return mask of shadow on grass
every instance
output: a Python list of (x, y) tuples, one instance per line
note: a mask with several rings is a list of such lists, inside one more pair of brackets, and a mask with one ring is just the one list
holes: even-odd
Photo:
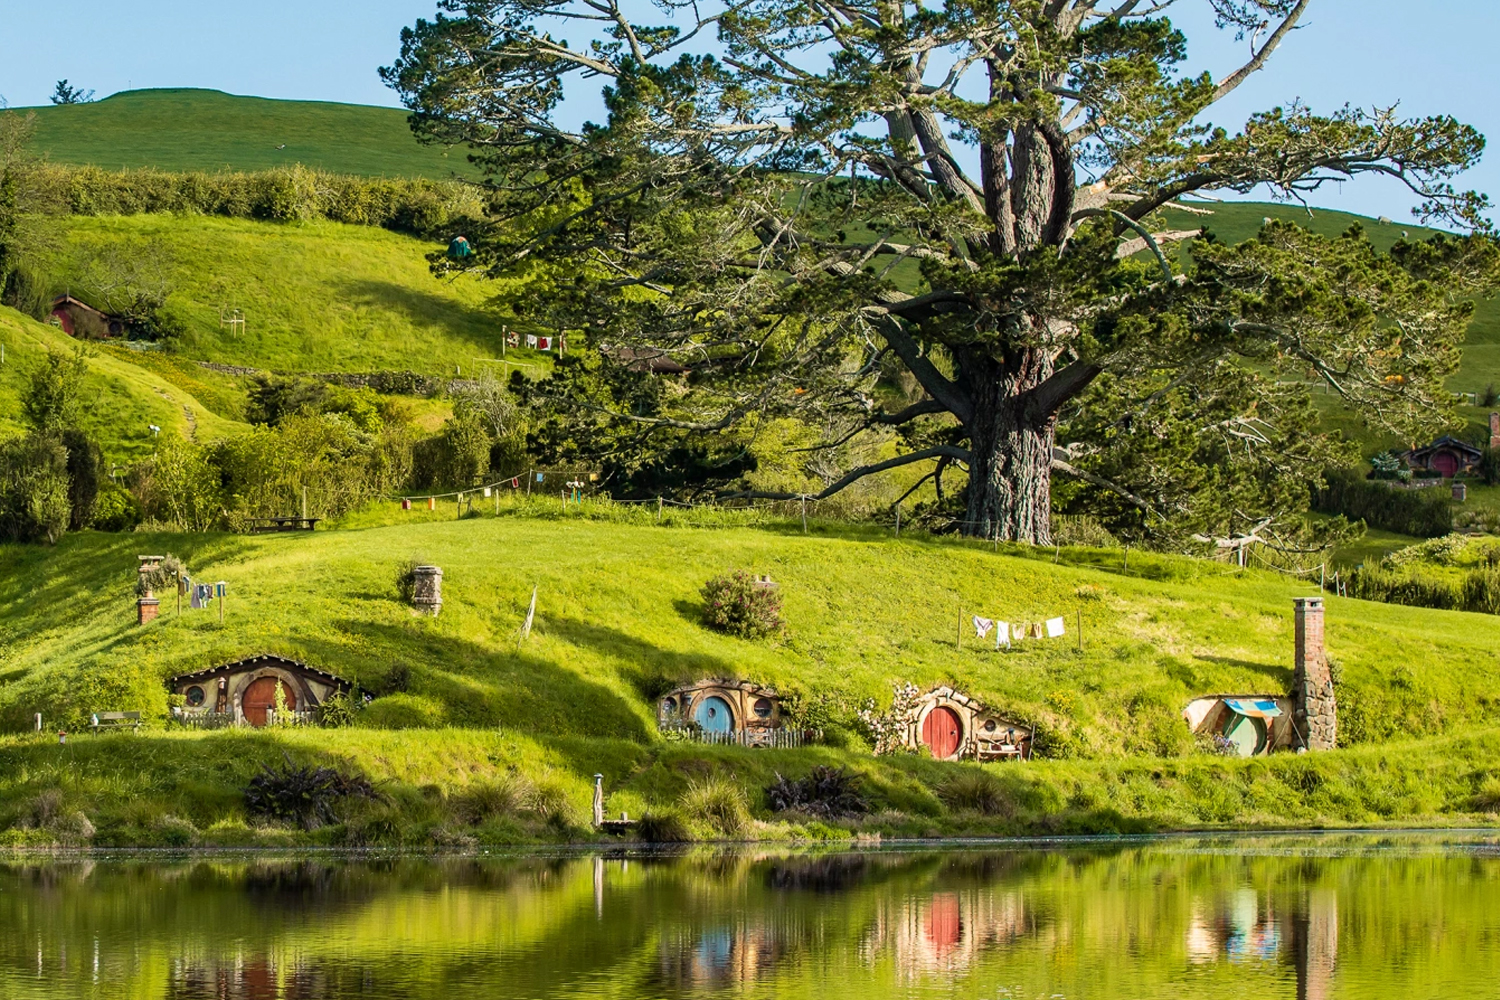
[(1213, 655), (1195, 655), (1194, 660), (1219, 666), (1237, 668), (1259, 674), (1274, 680), (1277, 692), (1289, 690), (1293, 680), (1293, 668), (1278, 665), (1251, 661), (1236, 658)]
[[(500, 339), (499, 326), (493, 314), (483, 309), (468, 306), (454, 299), (392, 282), (372, 280), (350, 280), (341, 285), (344, 296), (354, 304), (377, 310), (398, 313), (417, 326), (441, 327), (450, 335), (463, 337), (476, 346), (489, 350), (497, 349)], [(487, 337), (484, 332), (497, 331)]]

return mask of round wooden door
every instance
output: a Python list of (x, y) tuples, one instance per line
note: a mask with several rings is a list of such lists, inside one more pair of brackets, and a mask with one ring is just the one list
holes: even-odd
[(1440, 451), (1433, 456), (1430, 463), (1432, 469), (1444, 478), (1451, 479), (1458, 473), (1458, 458), (1453, 454), (1446, 451)]
[(922, 724), (922, 742), (930, 748), (933, 757), (937, 759), (945, 759), (953, 757), (958, 751), (961, 741), (962, 725), (956, 713), (946, 706), (938, 706), (927, 715)]
[(246, 721), (254, 727), (264, 727), (267, 722), (267, 710), (276, 708), (276, 687), (280, 683), (287, 710), (292, 712), (296, 707), (296, 698), (293, 689), (278, 678), (272, 677), (262, 677), (252, 682), (246, 689), (241, 700), (243, 714)]
[(1258, 753), (1264, 748), (1267, 732), (1265, 724), (1262, 720), (1234, 714), (1225, 727), (1224, 734), (1234, 745), (1239, 756), (1249, 757)]
[(694, 713), (694, 719), (705, 731), (713, 733), (729, 733), (733, 727), (733, 716), (727, 701), (717, 696), (710, 696), (699, 701)]

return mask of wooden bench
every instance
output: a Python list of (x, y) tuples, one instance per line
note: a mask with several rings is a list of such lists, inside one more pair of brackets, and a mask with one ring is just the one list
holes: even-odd
[(102, 732), (129, 728), (137, 732), (140, 727), (141, 713), (137, 711), (126, 711), (124, 712), (102, 712), (94, 713), (91, 718), (91, 728), (96, 735)]
[(248, 530), (250, 534), (274, 533), (300, 531), (313, 531), (320, 518), (292, 517), (274, 517), (270, 518), (251, 518), (247, 519)]

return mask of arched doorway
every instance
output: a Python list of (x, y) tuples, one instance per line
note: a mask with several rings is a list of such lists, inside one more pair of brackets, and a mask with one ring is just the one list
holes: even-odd
[(729, 733), (733, 728), (733, 716), (729, 704), (722, 698), (716, 695), (701, 699), (694, 712), (694, 719), (706, 732), (719, 733)]
[(296, 710), (296, 696), (293, 687), (274, 675), (256, 679), (247, 686), (241, 698), (241, 705), (244, 718), (252, 727), (264, 727), (267, 722), (267, 710), (276, 708), (276, 688), (280, 684), (287, 711)]
[(1458, 472), (1459, 460), (1452, 452), (1440, 451), (1433, 455), (1430, 461), (1431, 468), (1443, 478), (1448, 479), (1454, 478)]
[(947, 759), (953, 757), (959, 750), (962, 734), (962, 724), (957, 714), (950, 708), (940, 705), (932, 709), (925, 718), (922, 724), (921, 741), (930, 748), (932, 755), (936, 759)]
[(1224, 736), (1234, 745), (1239, 756), (1249, 757), (1261, 752), (1265, 746), (1267, 735), (1266, 724), (1260, 719), (1233, 714), (1225, 725)]

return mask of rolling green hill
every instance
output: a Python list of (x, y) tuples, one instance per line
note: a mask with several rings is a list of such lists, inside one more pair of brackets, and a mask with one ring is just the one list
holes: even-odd
[(199, 89), (155, 89), (123, 92), (94, 103), (18, 110), (36, 113), (35, 147), (55, 163), (97, 166), (112, 170), (149, 167), (170, 171), (258, 171), (298, 164), (337, 173), (371, 176), (443, 179), (472, 173), (464, 153), (419, 145), (408, 128), (406, 112), (397, 109), (307, 101), (270, 100)]
[[(1095, 759), (992, 768), (1055, 812), (1114, 829), (1221, 822), (1367, 821), (1463, 811), (1477, 779), (1471, 755), (1500, 710), (1500, 640), (1492, 618), (1329, 599), (1328, 643), (1339, 667), (1342, 733), (1365, 748), (1318, 757), (1330, 783), (1326, 799), (1275, 792), (1300, 757), (1240, 765), (1194, 754), (1178, 712), (1198, 693), (1286, 691), (1291, 678), (1291, 599), (1308, 588), (1275, 576), (1182, 559), (1133, 555), (1125, 576), (1118, 552), (1070, 550), (1043, 558), (971, 544), (823, 525), (806, 537), (789, 525), (712, 529), (650, 524), (655, 513), (586, 506), (564, 516), (558, 501), (505, 500), (501, 514), (452, 521), (453, 512), (365, 515), (370, 526), (289, 537), (70, 535), (55, 549), (0, 547), (0, 722), (12, 732), (28, 728), (34, 711), (66, 727), (91, 711), (134, 708), (159, 721), (165, 713), (164, 677), (267, 650), (298, 657), (381, 693), (350, 731), (150, 736), (86, 746), (90, 780), (118, 793), (150, 781), (164, 810), (186, 797), (200, 827), (233, 820), (239, 808), (234, 782), (281, 747), (358, 765), (401, 782), (456, 788), (507, 767), (554, 775), (583, 796), (594, 769), (610, 773), (619, 809), (669, 806), (690, 774), (726, 773), (749, 785), (820, 759), (868, 770), (888, 807), (939, 822), (933, 791), (955, 768), (834, 749), (765, 753), (664, 744), (656, 733), (652, 699), (675, 682), (720, 675), (772, 684), (789, 696), (820, 700), (843, 723), (866, 698), (887, 705), (894, 683), (953, 684), (1001, 710), (1045, 726), (1056, 752)], [(698, 624), (701, 582), (734, 566), (772, 574), (785, 594), (787, 634), (765, 643), (726, 638)], [(197, 578), (227, 580), (231, 596), (224, 626), (213, 613), (165, 611), (163, 620), (142, 629), (132, 624), (135, 555), (165, 550), (185, 558)], [(1069, 615), (1069, 636), (999, 654), (973, 639), (954, 649), (959, 616), (975, 613), (1014, 619)], [(395, 597), (396, 562), (415, 552), (445, 569), (442, 616), (419, 617)], [(44, 745), (19, 736), (0, 744), (0, 766), (13, 790), (50, 774)], [(537, 631), (520, 649), (516, 632), (533, 585), (539, 590)], [(1077, 650), (1074, 622), (1082, 614), (1084, 650)]]
[[(105, 251), (132, 251), (155, 261), (171, 292), (167, 311), (183, 324), (187, 333), (172, 344), (172, 352), (186, 358), (278, 370), (329, 371), (411, 370), (429, 374), (453, 374), (457, 367), (469, 372), (480, 359), (500, 359), (504, 323), (498, 310), (510, 286), (471, 278), (439, 281), (430, 274), (424, 255), (433, 248), (421, 240), (376, 228), (325, 222), (275, 224), (201, 216), (140, 215), (123, 217), (72, 217), (66, 221), (67, 250), (47, 271), (53, 293), (68, 291), (97, 301), (98, 259)], [(232, 333), (220, 324), (222, 315), (237, 308), (247, 320), (243, 333)], [(510, 360), (546, 367), (545, 356), (521, 347)]]

